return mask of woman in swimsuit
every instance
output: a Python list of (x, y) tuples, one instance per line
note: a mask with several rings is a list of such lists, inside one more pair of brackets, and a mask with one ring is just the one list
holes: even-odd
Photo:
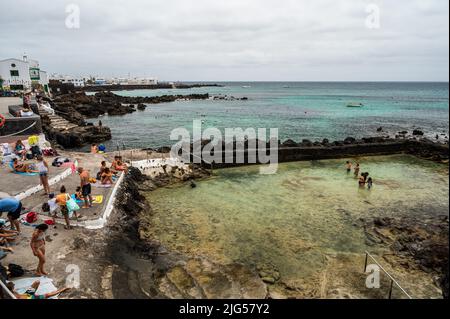
[(45, 255), (45, 233), (48, 229), (48, 225), (44, 224), (39, 224), (36, 228), (32, 235), (30, 244), (33, 254), (39, 259), (38, 265), (36, 271), (36, 276), (46, 276), (49, 274), (44, 271), (44, 265), (46, 260)]
[(16, 159), (13, 160), (13, 167), (16, 172), (29, 173), (34, 173), (38, 171), (36, 171), (31, 169), (31, 168), (29, 164), (21, 163)]
[(115, 172), (123, 171), (126, 173), (128, 172), (128, 168), (126, 164), (122, 162), (122, 157), (120, 156), (115, 156), (115, 158), (111, 166), (111, 169)]

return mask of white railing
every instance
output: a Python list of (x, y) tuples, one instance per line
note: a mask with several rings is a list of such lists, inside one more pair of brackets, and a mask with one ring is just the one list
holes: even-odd
[(392, 294), (394, 285), (398, 287), (404, 295), (408, 297), (408, 299), (413, 299), (400, 285), (382, 266), (370, 253), (366, 251), (365, 254), (366, 254), (365, 261), (364, 272), (365, 274), (367, 270), (368, 262), (369, 258), (375, 262), (378, 267), (385, 273), (390, 280), (390, 287), (388, 297), (388, 299), (392, 299)]

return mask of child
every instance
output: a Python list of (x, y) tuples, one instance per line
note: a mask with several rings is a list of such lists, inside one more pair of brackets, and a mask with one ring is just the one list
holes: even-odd
[(84, 198), (82, 194), (82, 189), (79, 185), (76, 189), (75, 195), (75, 199), (78, 200), (84, 200)]
[(96, 144), (92, 144), (91, 147), (91, 153), (94, 154), (98, 153), (98, 149)]
[(373, 181), (371, 177), (370, 177), (367, 182), (368, 188), (370, 191), (372, 189), (373, 185)]
[[(65, 219), (66, 223), (65, 229), (73, 229), (70, 225), (69, 215), (69, 211), (67, 207), (66, 201), (70, 199), (70, 195), (66, 192), (66, 190), (65, 186), (61, 186), (60, 193), (60, 194), (56, 196), (56, 203), (58, 204), (61, 211)], [(77, 219), (82, 217), (81, 216), (77, 216), (77, 212), (74, 212), (74, 214)]]

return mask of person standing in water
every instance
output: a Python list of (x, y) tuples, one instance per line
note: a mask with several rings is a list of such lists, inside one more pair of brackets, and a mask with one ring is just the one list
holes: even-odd
[(369, 179), (368, 177), (367, 185), (369, 190), (371, 190), (373, 186), (373, 181), (371, 177)]
[(347, 173), (350, 174), (352, 169), (352, 163), (349, 161), (346, 162)]
[(356, 178), (358, 178), (360, 170), (360, 165), (361, 164), (357, 163), (355, 168), (354, 170), (354, 174)]
[(365, 180), (364, 176), (361, 175), (359, 178), (359, 179), (358, 183), (360, 188), (364, 188), (366, 183)]

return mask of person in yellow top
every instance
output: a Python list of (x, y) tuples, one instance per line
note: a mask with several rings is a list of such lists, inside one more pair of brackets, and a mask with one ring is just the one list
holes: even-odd
[[(64, 185), (60, 187), (60, 192), (61, 193), (56, 196), (56, 204), (58, 204), (60, 208), (60, 210), (65, 219), (66, 223), (65, 229), (72, 229), (71, 225), (70, 224), (69, 213), (66, 203), (67, 205), (67, 200), (70, 199), (70, 194), (67, 193)], [(77, 212), (73, 213), (76, 214), (76, 213)]]

